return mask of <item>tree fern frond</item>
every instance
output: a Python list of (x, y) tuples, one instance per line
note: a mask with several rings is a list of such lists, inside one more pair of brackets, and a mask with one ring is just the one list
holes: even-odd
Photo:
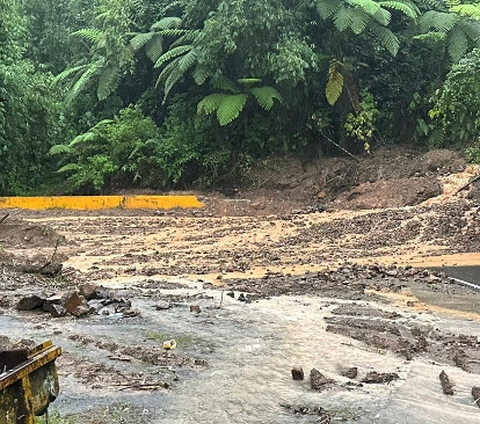
[(422, 15), (418, 20), (419, 28), (421, 32), (426, 32), (430, 30), (445, 32), (445, 33), (451, 30), (456, 24), (458, 19), (456, 15), (452, 13), (446, 12), (442, 12), (434, 10), (429, 10)]
[(204, 66), (198, 64), (193, 72), (193, 76), (194, 80), (198, 85), (202, 85), (207, 81), (211, 74), (208, 69)]
[(329, 104), (333, 106), (339, 98), (343, 90), (344, 78), (339, 69), (339, 62), (334, 59), (330, 63), (325, 92), (326, 97)]
[(245, 105), (248, 98), (247, 94), (240, 94), (228, 95), (220, 104), (217, 110), (217, 119), (221, 126), (227, 125), (237, 118), (243, 110)]
[(373, 16), (377, 13), (380, 8), (379, 4), (373, 0), (348, 0), (347, 3), (355, 7), (357, 7), (363, 9), (369, 16)]
[(468, 40), (467, 36), (463, 30), (459, 26), (455, 26), (447, 35), (446, 42), (446, 46), (447, 52), (454, 62), (457, 62), (461, 57), (465, 55), (468, 49)]
[(207, 96), (198, 103), (197, 108), (197, 114), (202, 114), (209, 115), (218, 109), (220, 105), (226, 97), (230, 95), (219, 93), (214, 93)]
[(79, 164), (75, 163), (70, 163), (61, 167), (61, 168), (56, 171), (56, 173), (63, 173), (80, 170), (83, 167)]
[(475, 44), (476, 47), (480, 47), (479, 45), (480, 41), (480, 25), (479, 25), (475, 22), (467, 21), (463, 21), (458, 23), (462, 29), (463, 30), (470, 41)]
[(63, 81), (72, 75), (81, 71), (88, 67), (88, 64), (85, 64), (81, 65), (75, 66), (71, 68), (67, 68), (60, 73), (56, 76), (54, 78), (52, 82), (54, 85), (62, 81)]
[(449, 8), (455, 7), (461, 4), (460, 0), (444, 0), (445, 5)]
[(163, 53), (163, 37), (157, 34), (155, 34), (147, 43), (145, 47), (145, 51), (148, 58), (154, 63), (160, 58)]
[(396, 10), (401, 12), (405, 15), (413, 19), (417, 18), (421, 14), (419, 9), (417, 5), (411, 1), (405, 0), (400, 1), (396, 0), (386, 0), (378, 2), (381, 7)]
[(374, 20), (378, 23), (384, 26), (385, 26), (389, 25), (392, 16), (390, 12), (386, 9), (382, 8), (380, 8), (373, 17)]
[(180, 28), (182, 24), (182, 19), (178, 17), (172, 17), (166, 17), (153, 24), (150, 28), (153, 31), (169, 29), (176, 28)]
[(327, 19), (331, 17), (338, 11), (342, 4), (343, 3), (339, 0), (316, 0), (315, 4), (318, 12), (322, 19)]
[(116, 90), (120, 77), (120, 69), (114, 65), (110, 65), (103, 70), (100, 76), (97, 89), (97, 96), (100, 101), (105, 100), (110, 94)]
[(177, 57), (185, 54), (193, 49), (193, 45), (186, 45), (182, 46), (179, 46), (169, 50), (166, 52), (155, 62), (154, 67), (157, 68), (161, 67), (164, 63), (169, 61)]
[(400, 46), (399, 40), (395, 34), (389, 29), (385, 27), (372, 22), (369, 28), (370, 28), (374, 36), (382, 47), (384, 47), (392, 56), (396, 56), (397, 53)]
[(362, 10), (359, 10), (354, 13), (351, 16), (350, 30), (355, 34), (357, 35), (362, 33), (365, 29), (370, 20), (369, 15), (368, 17), (367, 13)]
[(460, 4), (462, 5), (458, 5), (451, 7), (450, 6), (450, 11), (459, 15), (459, 16), (463, 16), (468, 17), (474, 20), (480, 20), (480, 5), (476, 4)]
[(71, 33), (72, 36), (77, 36), (81, 38), (90, 42), (95, 43), (99, 41), (101, 34), (102, 36), (102, 31), (98, 29), (90, 28), (84, 28)]
[(352, 23), (353, 17), (356, 13), (355, 9), (347, 8), (342, 6), (333, 17), (333, 22), (336, 28), (339, 32), (343, 32), (347, 29), (349, 29)]
[(274, 87), (268, 86), (263, 86), (261, 87), (255, 87), (250, 90), (260, 106), (265, 110), (268, 111), (272, 108), (274, 104), (274, 99), (282, 103), (283, 99), (281, 95)]
[[(174, 85), (183, 77), (188, 69), (194, 65), (197, 59), (196, 51), (191, 49), (188, 53), (175, 59), (172, 67), (166, 76), (164, 87), (164, 103)], [(161, 76), (160, 74), (159, 80)]]
[(51, 155), (62, 154), (71, 154), (75, 153), (75, 149), (70, 146), (70, 145), (61, 144), (59, 145), (55, 145), (50, 148), (48, 153)]
[(86, 132), (78, 135), (69, 143), (69, 147), (74, 148), (82, 144), (96, 139), (97, 135), (93, 132), (92, 131), (88, 131)]
[(417, 35), (413, 37), (414, 40), (418, 40), (423, 41), (423, 40), (428, 41), (432, 41), (436, 42), (445, 40), (446, 36), (446, 32), (433, 31), (429, 31), (429, 32), (422, 34)]
[(66, 96), (65, 100), (67, 104), (71, 103), (79, 94), (85, 87), (90, 81), (93, 76), (103, 67), (104, 63), (104, 59), (100, 59), (90, 64), (89, 65), (77, 80), (73, 86), (68, 92)]
[(132, 50), (137, 51), (139, 50), (146, 44), (150, 41), (155, 34), (154, 32), (151, 32), (147, 33), (141, 33), (136, 35), (131, 39), (130, 40), (130, 46), (134, 49)]
[(181, 36), (170, 45), (170, 49), (181, 45), (188, 44), (193, 44), (199, 37), (201, 33), (199, 30), (188, 30)]

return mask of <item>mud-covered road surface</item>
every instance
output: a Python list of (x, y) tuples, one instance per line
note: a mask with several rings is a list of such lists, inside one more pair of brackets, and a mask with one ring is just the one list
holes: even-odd
[[(140, 211), (70, 212), (57, 210), (38, 212), (16, 211), (0, 225), (1, 261), (0, 288), (0, 333), (12, 341), (52, 339), (65, 353), (57, 361), (62, 395), (50, 407), (50, 416), (71, 424), (162, 423), (327, 423), (344, 422), (388, 424), (480, 423), (480, 412), (471, 391), (480, 385), (480, 293), (447, 277), (441, 265), (480, 265), (480, 204), (476, 198), (457, 194), (447, 183), (438, 197), (415, 205), (369, 210), (350, 210), (301, 204), (259, 207), (257, 198), (204, 198), (205, 209), (188, 211)], [(439, 376), (444, 370), (453, 388), (453, 395), (444, 394)], [(298, 381), (292, 379), (291, 368), (302, 367), (306, 378)], [(176, 349), (165, 351), (163, 342), (176, 341)], [(458, 176), (458, 188), (467, 177)], [(440, 267), (433, 272), (423, 269), (432, 266)]]

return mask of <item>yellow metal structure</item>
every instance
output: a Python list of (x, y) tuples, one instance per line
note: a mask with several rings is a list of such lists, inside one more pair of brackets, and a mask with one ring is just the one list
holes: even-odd
[(184, 208), (200, 208), (204, 205), (198, 201), (197, 196), (186, 195), (182, 196), (158, 195), (127, 195), (125, 196), (64, 196), (42, 197), (0, 197), (0, 208), (16, 208), (34, 210), (59, 209), (90, 210), (96, 210), (117, 208), (132, 209), (161, 209)]
[(49, 404), (58, 396), (59, 386), (54, 360), (61, 355), (61, 348), (52, 345), (50, 340), (29, 351), (27, 360), (19, 364), (0, 376), (0, 424), (35, 424), (35, 416), (45, 414)]

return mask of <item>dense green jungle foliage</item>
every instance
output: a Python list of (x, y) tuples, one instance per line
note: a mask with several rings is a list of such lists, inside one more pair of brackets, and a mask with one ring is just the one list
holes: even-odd
[(408, 142), (427, 147), (452, 146), (467, 150), (473, 160), (480, 161), (480, 3), (453, 0), (19, 0), (0, 0), (0, 194), (103, 193), (125, 188), (175, 189), (228, 186), (244, 178), (252, 164), (273, 154), (296, 155), (314, 159), (324, 154), (367, 154), (380, 144)]

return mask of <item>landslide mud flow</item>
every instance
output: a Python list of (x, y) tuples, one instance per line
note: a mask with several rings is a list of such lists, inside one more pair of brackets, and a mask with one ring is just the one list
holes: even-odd
[[(477, 265), (480, 239), (479, 204), (467, 199), (374, 211), (283, 210), (281, 214), (257, 214), (242, 212), (241, 216), (221, 216), (217, 212), (203, 211), (77, 213), (58, 211), (17, 214), (0, 225), (2, 244), (0, 332), (11, 340), (32, 339), (37, 342), (50, 338), (65, 351), (57, 362), (62, 393), (51, 407), (51, 416), (68, 417), (69, 423), (108, 424), (127, 422), (144, 423), (322, 423), (345, 422), (370, 423), (479, 423), (480, 411), (472, 395), (480, 385), (480, 294), (451, 280), (441, 271), (426, 271), (417, 265), (466, 263)], [(447, 376), (453, 394), (445, 394), (440, 375)], [(292, 380), (291, 369), (303, 369), (304, 380)]]

